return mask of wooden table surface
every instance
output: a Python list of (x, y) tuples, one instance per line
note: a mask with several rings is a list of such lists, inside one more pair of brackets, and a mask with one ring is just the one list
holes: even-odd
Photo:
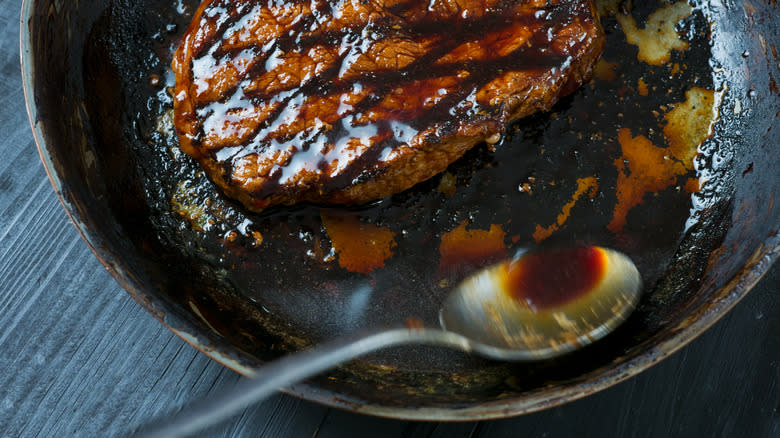
[[(0, 246), (0, 437), (123, 436), (131, 427), (187, 401), (231, 384), (241, 377), (204, 356), (168, 331), (142, 309), (115, 283), (70, 224), (47, 178), (35, 147), (24, 106), (19, 64), (19, 0), (0, 0), (0, 97)], [(637, 377), (591, 397), (539, 413), (497, 421), (458, 423), (424, 423), (388, 420), (352, 414), (303, 401), (281, 394), (249, 409), (230, 422), (210, 430), (205, 436), (226, 437), (481, 437), (668, 437), (780, 437), (780, 314), (780, 265), (776, 265), (744, 300), (709, 331), (675, 355)]]

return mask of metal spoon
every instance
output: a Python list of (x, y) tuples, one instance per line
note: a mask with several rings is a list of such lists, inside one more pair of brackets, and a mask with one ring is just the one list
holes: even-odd
[(253, 379), (241, 381), (229, 390), (196, 402), (175, 413), (148, 424), (135, 432), (134, 436), (171, 438), (190, 435), (236, 414), (246, 407), (275, 393), (278, 389), (318, 374), (335, 366), (373, 351), (393, 346), (411, 344), (427, 344), (445, 346), (499, 360), (524, 361), (547, 359), (573, 351), (603, 337), (625, 320), (635, 307), (641, 294), (641, 278), (635, 266), (628, 257), (615, 251), (599, 247), (557, 249), (540, 252), (521, 252), (515, 258), (479, 271), (462, 282), (447, 296), (440, 310), (440, 323), (443, 329), (407, 326), (362, 333), (329, 342), (269, 363), (256, 370)]

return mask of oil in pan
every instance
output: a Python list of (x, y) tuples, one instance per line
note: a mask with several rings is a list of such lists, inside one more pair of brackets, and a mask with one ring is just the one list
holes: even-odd
[[(651, 314), (654, 306), (675, 298), (661, 280), (679, 249), (703, 217), (714, 217), (720, 205), (721, 177), (712, 161), (722, 152), (710, 140), (717, 119), (724, 85), (711, 58), (707, 5), (693, 6), (686, 2), (597, 2), (607, 40), (605, 50), (591, 81), (546, 113), (534, 115), (512, 124), (498, 144), (477, 146), (439, 175), (404, 192), (368, 205), (349, 207), (305, 205), (274, 208), (260, 214), (251, 213), (218, 192), (194, 160), (179, 150), (172, 122), (170, 59), (197, 3), (184, 1), (170, 4), (140, 31), (156, 43), (134, 58), (145, 60), (129, 90), (148, 98), (127, 113), (136, 114), (134, 152), (145, 190), (157, 239), (180, 251), (167, 262), (174, 268), (183, 262), (242, 301), (273, 317), (295, 339), (305, 344), (367, 327), (396, 323), (412, 316), (436, 325), (439, 303), (450, 287), (475, 269), (512, 254), (518, 248), (542, 245), (594, 244), (613, 247), (633, 257), (650, 289), (638, 313)], [(504, 379), (505, 366), (494, 364), (475, 371), (460, 353), (427, 350), (422, 361), (416, 348), (372, 356), (364, 372), (379, 379), (404, 367), (424, 373), (459, 370), (469, 385)], [(237, 329), (187, 292), (181, 297), (217, 331)], [(120, 47), (109, 25), (101, 37)]]

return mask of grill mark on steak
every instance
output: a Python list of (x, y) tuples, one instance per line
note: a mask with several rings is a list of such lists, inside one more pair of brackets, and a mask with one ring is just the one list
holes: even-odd
[[(458, 89), (450, 93), (428, 110), (410, 114), (405, 121), (411, 121), (411, 126), (420, 132), (434, 119), (445, 120), (443, 129), (454, 124), (443, 112), (450, 112), (455, 104), (462, 101), (465, 97), (484, 85), (485, 78), (473, 76), (458, 83)], [(340, 187), (348, 183), (353, 174), (359, 174), (351, 168), (364, 169), (370, 171), (371, 167), (365, 164), (374, 161), (381, 151), (378, 149), (397, 146), (402, 142), (392, 136), (390, 130), (385, 126), (381, 126), (379, 131), (383, 133), (383, 138), (390, 142), (389, 144), (380, 141), (372, 143), (367, 151), (363, 154), (358, 162), (354, 163), (338, 178), (334, 178), (330, 181), (329, 186)], [(357, 104), (354, 110), (350, 114), (371, 110), (371, 106), (377, 103), (367, 98)], [(483, 68), (499, 68), (502, 64), (501, 59), (489, 64), (483, 63)], [(527, 52), (528, 48), (524, 46), (511, 53), (510, 56), (517, 55), (521, 52)], [(492, 130), (500, 130), (503, 124), (493, 123)], [(533, 67), (539, 69), (547, 66), (543, 65)], [(332, 137), (337, 137), (343, 133), (339, 132)], [(434, 74), (423, 78), (436, 77)], [(559, 63), (555, 61), (551, 65), (558, 65)], [(456, 113), (447, 115), (457, 117)], [(445, 65), (443, 69), (452, 68)], [(388, 86), (379, 91), (385, 91)]]
[[(183, 150), (198, 159), (211, 178), (228, 194), (255, 211), (279, 203), (290, 204), (300, 201), (357, 203), (387, 196), (436, 174), (485, 137), (503, 130), (507, 121), (550, 107), (562, 94), (570, 92), (586, 79), (600, 52), (603, 38), (589, 0), (572, 0), (433, 0), (429, 2), (408, 2), (343, 0), (339, 2), (272, 0), (208, 0), (201, 5), (175, 57), (175, 121)], [(293, 17), (278, 14), (290, 27), (279, 27), (275, 17), (267, 17), (262, 36), (246, 20), (252, 13), (277, 6), (309, 11), (309, 15)], [(490, 4), (492, 9), (474, 8), (475, 18), (461, 16), (470, 7)]]
[[(244, 76), (251, 76), (266, 73), (264, 62), (276, 49), (286, 52), (292, 51), (305, 52), (314, 46), (326, 42), (334, 44), (346, 35), (354, 34), (355, 30), (363, 25), (357, 24), (352, 27), (336, 30), (332, 30), (316, 35), (304, 35), (282, 36), (274, 39), (274, 45), (261, 56), (257, 57), (256, 61)], [(511, 27), (529, 25), (538, 20), (528, 15), (524, 15), (516, 18), (513, 22), (500, 23), (495, 17), (489, 16), (470, 21), (459, 27), (459, 32), (461, 40), (472, 38), (490, 28), (494, 34)], [(418, 37), (426, 37), (440, 34), (444, 31), (453, 28), (455, 22), (451, 20), (436, 21), (418, 21), (410, 25), (407, 32)], [(235, 56), (238, 52), (248, 49), (262, 50), (255, 44), (228, 48), (219, 47), (212, 55), (216, 58), (224, 56)], [(543, 9), (551, 15), (547, 21), (559, 21), (559, 15), (566, 14), (567, 10), (559, 5), (554, 5)], [(373, 23), (371, 27), (379, 32), (386, 30), (385, 28), (394, 23), (392, 17), (381, 17), (384, 19)], [(439, 46), (437, 53), (441, 52), (446, 53), (462, 41), (454, 39), (450, 39), (447, 46)], [(432, 76), (445, 73), (455, 65), (445, 65), (433, 66)], [(293, 32), (299, 31), (306, 23), (310, 23), (313, 16), (309, 15), (296, 24)], [(268, 97), (258, 92), (246, 95), (252, 98), (259, 98)], [(384, 74), (397, 75), (397, 71), (379, 72), (379, 76)], [(321, 82), (335, 79), (323, 76)], [(435, 54), (424, 58), (436, 58)], [(555, 64), (549, 61), (545, 64)], [(406, 3), (395, 6), (404, 6)]]
[[(454, 39), (428, 52), (413, 62), (402, 71), (387, 70), (373, 75), (372, 82), (379, 84), (386, 84), (376, 89), (373, 95), (363, 99), (356, 107), (358, 112), (369, 110), (371, 106), (376, 104), (395, 83), (410, 72), (415, 72), (414, 80), (422, 80), (437, 77), (449, 73), (456, 67), (473, 68), (476, 63), (482, 64), (479, 68), (483, 70), (505, 68), (521, 59), (525, 69), (529, 70), (560, 65), (564, 57), (547, 55), (537, 50), (531, 56), (526, 47), (522, 47), (505, 58), (491, 61), (471, 61), (461, 65), (450, 64), (430, 66), (430, 64), (459, 45), (462, 41)], [(283, 111), (284, 107), (291, 99), (300, 94), (309, 96), (324, 90), (323, 86), (331, 82), (327, 90), (331, 94), (345, 91), (354, 84), (341, 80), (337, 74), (339, 61), (343, 63), (346, 53), (337, 58), (336, 63), (312, 80), (298, 86), (294, 85), (276, 90), (277, 92), (295, 90), (295, 94), (282, 101), (279, 109), (271, 113), (264, 123), (257, 127), (251, 136), (275, 121), (276, 117)], [(492, 78), (481, 78), (484, 82), (480, 85), (476, 80), (465, 81), (458, 92), (449, 94), (445, 100), (455, 102), (457, 97), (463, 95), (463, 85), (480, 86)], [(272, 95), (262, 94), (263, 90), (254, 93), (245, 93), (246, 97), (255, 100), (264, 100)], [(536, 41), (530, 46), (537, 49), (547, 42), (535, 34), (533, 37), (542, 41)], [(415, 113), (405, 118), (420, 117), (424, 114)], [(470, 23), (473, 27), (482, 28), (481, 23)], [(439, 26), (449, 27), (449, 23), (437, 26), (436, 32), (440, 32)], [(258, 67), (246, 74), (259, 73)], [(197, 105), (198, 110), (211, 104)], [(509, 58), (514, 58), (515, 62), (505, 62)], [(226, 92), (226, 96), (232, 94), (233, 90)], [(422, 71), (420, 67), (427, 67), (426, 71)], [(473, 31), (467, 35), (473, 37)], [(263, 65), (259, 61), (255, 66)], [(512, 24), (505, 24), (506, 28)], [(442, 107), (438, 103), (435, 107)]]

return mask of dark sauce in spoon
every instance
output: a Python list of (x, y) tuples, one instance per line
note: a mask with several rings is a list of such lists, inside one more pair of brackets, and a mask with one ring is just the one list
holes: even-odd
[(604, 277), (607, 269), (607, 260), (605, 252), (597, 247), (580, 247), (578, 248), (568, 248), (528, 254), (515, 261), (511, 262), (507, 271), (507, 290), (515, 300), (525, 303), (535, 312), (567, 304), (590, 293)]

